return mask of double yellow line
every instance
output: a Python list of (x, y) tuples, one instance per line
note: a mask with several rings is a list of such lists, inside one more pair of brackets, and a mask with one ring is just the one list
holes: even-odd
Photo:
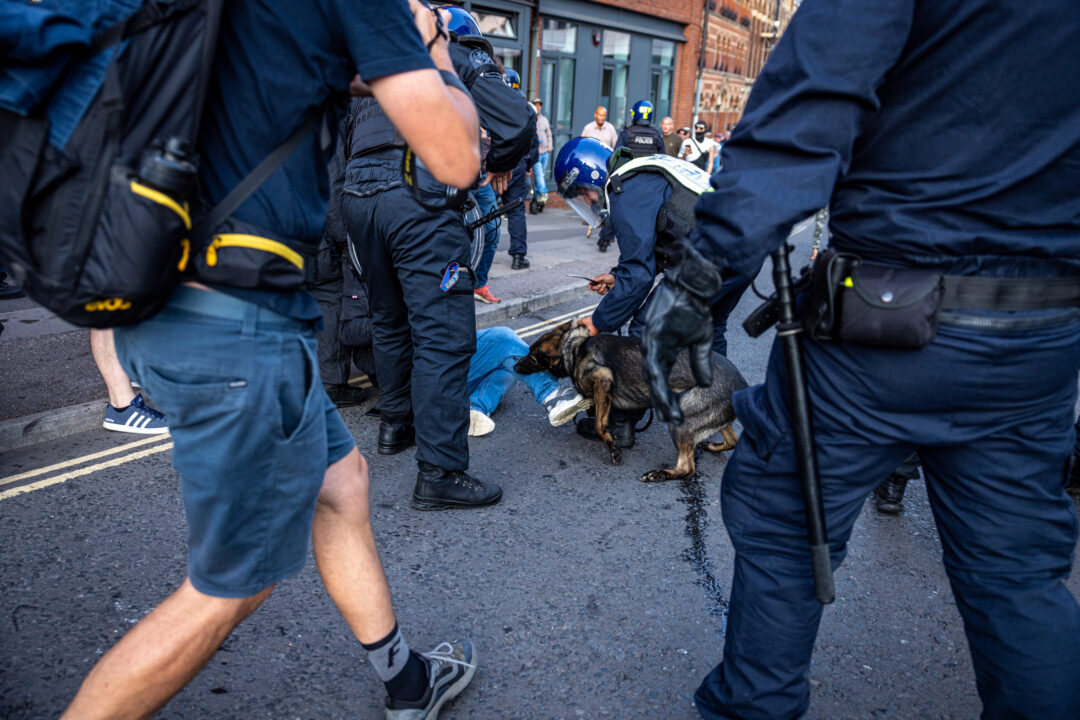
[[(41, 468), (5, 477), (0, 479), (0, 500), (65, 482), (71, 479), (88, 475), (132, 461), (172, 449), (173, 445), (168, 435), (156, 435)], [(587, 315), (597, 306), (593, 304), (516, 330), (517, 334), (524, 339), (547, 331), (566, 321)], [(351, 385), (363, 388), (373, 385), (365, 374), (349, 381)], [(4, 490), (4, 487), (42, 476), (48, 477)], [(93, 462), (116, 454), (121, 456), (98, 462)]]
[(0, 479), (0, 488), (15, 483), (80, 465), (101, 458), (129, 451), (141, 446), (152, 445), (147, 449), (59, 474), (37, 481), (5, 490), (0, 490), (0, 500), (36, 490), (90, 474), (171, 449), (174, 444), (168, 440), (168, 435), (157, 435), (45, 467), (21, 473)]

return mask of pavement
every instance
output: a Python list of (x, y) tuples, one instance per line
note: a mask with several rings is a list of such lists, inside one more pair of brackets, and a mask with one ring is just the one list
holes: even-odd
[[(0, 322), (5, 327), (0, 337), (0, 367), (4, 368), (3, 390), (0, 394), (0, 452), (5, 452), (100, 427), (108, 394), (91, 357), (87, 330), (70, 325), (30, 299), (23, 298), (0, 303)], [(499, 249), (489, 275), (489, 287), (503, 302), (492, 305), (476, 303), (477, 328), (499, 325), (514, 317), (587, 296), (583, 281), (567, 277), (567, 273), (592, 275), (609, 270), (617, 261), (616, 248), (600, 254), (594, 239), (586, 238), (586, 229), (572, 210), (549, 208), (539, 215), (527, 215), (530, 268), (512, 271), (508, 237), (504, 221)]]

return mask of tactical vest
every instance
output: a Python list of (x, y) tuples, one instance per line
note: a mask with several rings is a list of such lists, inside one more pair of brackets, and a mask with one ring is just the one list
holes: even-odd
[(405, 147), (405, 142), (374, 97), (365, 97), (355, 100), (350, 110), (347, 126), (349, 137), (349, 159), (385, 150)]
[[(627, 136), (627, 140), (626, 147), (632, 151), (635, 158), (639, 158), (649, 156), (657, 153), (657, 146), (659, 138), (659, 132), (650, 126), (644, 125), (631, 125), (625, 129)], [(662, 139), (660, 143), (662, 148)]]
[(616, 168), (609, 174), (608, 193), (622, 193), (622, 183), (628, 178), (642, 173), (662, 176), (672, 188), (671, 196), (658, 212), (655, 229), (656, 237), (655, 255), (658, 270), (664, 271), (671, 267), (675, 260), (675, 248), (677, 241), (689, 235), (695, 224), (694, 207), (701, 194), (712, 190), (709, 174), (687, 162), (668, 155), (655, 154), (621, 163), (616, 158)]

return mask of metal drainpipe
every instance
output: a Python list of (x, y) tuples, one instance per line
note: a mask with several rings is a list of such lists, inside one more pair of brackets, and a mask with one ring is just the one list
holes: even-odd
[(704, 16), (701, 49), (699, 56), (693, 114), (693, 120), (691, 127), (699, 121), (700, 104), (703, 82), (703, 72), (705, 60), (706, 46), (708, 39), (708, 29), (712, 0), (704, 0)]

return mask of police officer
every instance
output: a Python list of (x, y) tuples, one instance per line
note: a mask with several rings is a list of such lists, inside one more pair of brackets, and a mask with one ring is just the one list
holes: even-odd
[[(509, 253), (512, 259), (511, 268), (515, 270), (527, 269), (530, 265), (527, 255), (527, 241), (526, 210), (524, 202), (507, 214), (507, 227), (510, 240)], [(524, 200), (529, 192), (529, 184), (528, 175), (538, 158), (539, 141), (534, 133), (527, 153), (514, 168), (509, 182), (502, 196), (503, 205), (520, 199)], [(507, 68), (505, 72), (505, 83), (519, 95), (521, 85), (520, 76), (515, 70)]]
[[(581, 321), (592, 333), (614, 332), (628, 322), (630, 335), (640, 335), (656, 276), (672, 267), (677, 241), (689, 233), (694, 224), (693, 208), (701, 193), (709, 190), (709, 175), (694, 166), (662, 153), (635, 159), (628, 149), (610, 150), (597, 139), (580, 137), (569, 140), (560, 150), (553, 172), (559, 194), (592, 228), (602, 222), (611, 226), (619, 238), (619, 258), (617, 266), (593, 279), (588, 288), (603, 296), (592, 316)], [(726, 356), (727, 343), (725, 336), (728, 316), (749, 284), (750, 278), (746, 277), (728, 284), (712, 306), (714, 351)], [(611, 418), (616, 440), (628, 447), (633, 441), (633, 423), (617, 413)], [(579, 426), (583, 434), (590, 437), (589, 426)]]
[(659, 130), (651, 125), (654, 114), (654, 107), (649, 101), (641, 100), (633, 104), (631, 111), (631, 123), (622, 130), (619, 134), (616, 147), (625, 147), (631, 150), (635, 158), (656, 154), (666, 154), (663, 138)]
[[(373, 321), (375, 360), (380, 390), (379, 409), (381, 414), (378, 453), (400, 453), (415, 442), (419, 469), (412, 507), (425, 510), (488, 505), (501, 499), (501, 490), (497, 484), (467, 475), (469, 413), (467, 375), (476, 337), (473, 304), (473, 281), (468, 266), (470, 242), (459, 210), (453, 207), (427, 211), (403, 183), (401, 168), (404, 145), (375, 99), (362, 98), (351, 107), (350, 159), (346, 169), (344, 208), (349, 234), (366, 273)], [(475, 102), (481, 123), (492, 139), (485, 164), (499, 185), (527, 152), (535, 133), (535, 115), (523, 96), (507, 86), (474, 19), (463, 9), (449, 6), (450, 55), (454, 68)], [(443, 190), (420, 168), (415, 176), (429, 198), (445, 198)]]
[[(666, 417), (678, 417), (665, 372), (680, 346), (701, 357), (709, 341), (707, 304), (724, 274), (751, 269), (783, 242), (793, 222), (829, 205), (833, 248), (862, 260), (842, 277), (838, 339), (826, 341), (816, 320), (801, 341), (833, 567), (841, 564), (853, 525), (870, 490), (914, 450), (918, 451), (942, 542), (945, 565), (968, 637), (984, 718), (1080, 718), (1080, 606), (1065, 585), (1077, 539), (1077, 511), (1063, 489), (1073, 433), (1080, 351), (1080, 85), (1080, 29), (1073, 4), (1062, 0), (1027, 4), (1019, 15), (1008, 0), (917, 0), (803, 2), (755, 84), (742, 119), (725, 148), (725, 167), (697, 207), (698, 222), (685, 255), (651, 307), (644, 336), (648, 373), (658, 407)], [(734, 396), (743, 432), (720, 487), (723, 518), (736, 553), (727, 635), (722, 663), (707, 676), (694, 698), (705, 718), (795, 718), (806, 712), (810, 698), (809, 666), (822, 609), (815, 599), (789, 409), (784, 356), (774, 346), (764, 383)]]

